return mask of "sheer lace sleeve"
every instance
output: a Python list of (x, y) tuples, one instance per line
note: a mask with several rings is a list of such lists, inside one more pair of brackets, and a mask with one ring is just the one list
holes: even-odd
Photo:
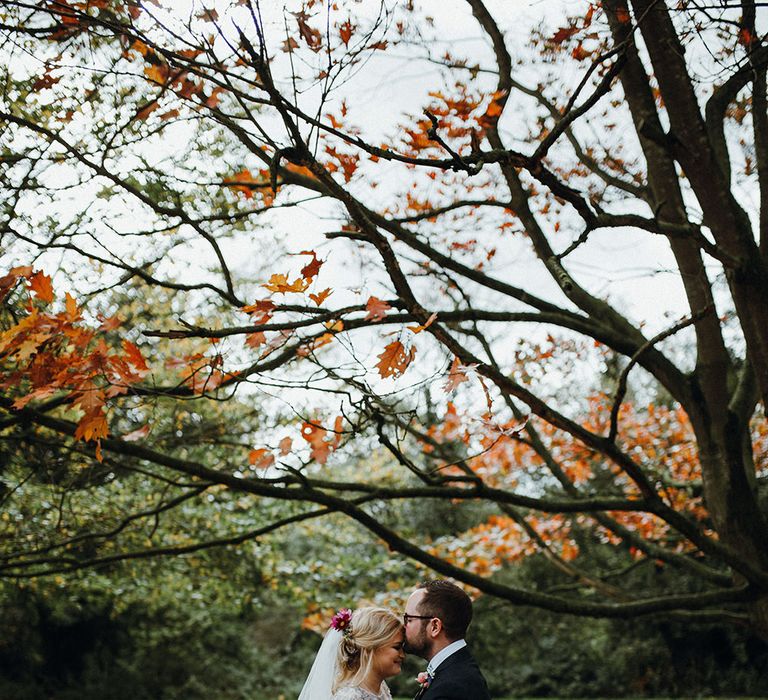
[(348, 686), (340, 688), (333, 694), (331, 700), (392, 700), (392, 696), (386, 683), (382, 683), (381, 689), (379, 695), (377, 696), (359, 687), (352, 687)]
[(367, 693), (358, 687), (341, 687), (332, 696), (331, 700), (367, 700)]

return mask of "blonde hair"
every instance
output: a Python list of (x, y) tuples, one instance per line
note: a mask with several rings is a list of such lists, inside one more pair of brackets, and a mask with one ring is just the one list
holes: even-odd
[(378, 607), (363, 607), (354, 611), (348, 633), (342, 638), (337, 655), (337, 674), (333, 684), (332, 692), (336, 692), (340, 686), (355, 686), (360, 685), (371, 669), (373, 661), (373, 653), (403, 629), (402, 621), (390, 610)]

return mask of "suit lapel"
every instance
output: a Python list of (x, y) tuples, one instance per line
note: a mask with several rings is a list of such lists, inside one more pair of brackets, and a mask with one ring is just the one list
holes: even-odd
[[(471, 655), (467, 646), (463, 648), (452, 654), (443, 661), (435, 671), (435, 674), (430, 684), (435, 682), (436, 678), (447, 670), (452, 666), (457, 663), (471, 659)], [(430, 686), (422, 686), (414, 698), (414, 700), (422, 700)]]

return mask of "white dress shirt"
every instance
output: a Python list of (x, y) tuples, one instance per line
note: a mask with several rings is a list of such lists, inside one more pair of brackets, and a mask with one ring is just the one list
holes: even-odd
[(465, 639), (461, 639), (451, 643), (436, 654), (429, 662), (427, 668), (427, 673), (432, 677), (434, 677), (435, 672), (442, 662), (446, 660), (450, 656), (461, 649), (467, 646)]

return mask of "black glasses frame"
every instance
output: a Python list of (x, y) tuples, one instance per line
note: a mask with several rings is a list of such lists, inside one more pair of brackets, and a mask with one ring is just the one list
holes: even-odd
[(434, 616), (428, 616), (412, 615), (407, 613), (403, 613), (403, 618), (404, 626), (408, 624), (409, 620), (419, 619), (424, 620), (429, 620), (434, 619)]

